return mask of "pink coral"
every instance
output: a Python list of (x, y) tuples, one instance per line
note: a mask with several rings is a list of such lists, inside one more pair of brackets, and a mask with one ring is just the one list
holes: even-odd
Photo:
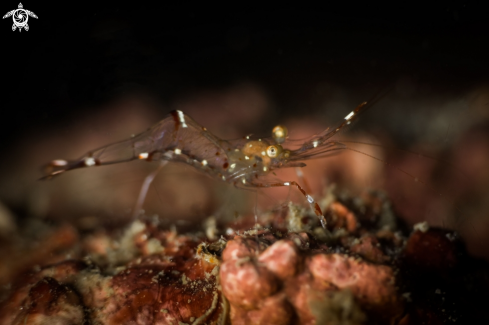
[[(356, 300), (352, 302), (352, 308), (357, 308), (355, 301), (367, 308), (373, 309), (382, 314), (384, 319), (395, 319), (403, 312), (403, 305), (395, 286), (395, 273), (391, 266), (373, 264), (340, 254), (333, 254), (319, 251), (308, 257), (307, 251), (301, 250), (292, 240), (271, 240), (269, 234), (263, 232), (254, 236), (238, 236), (229, 242), (223, 253), (223, 263), (220, 270), (222, 288), (231, 305), (231, 319), (234, 324), (288, 324), (295, 318), (301, 324), (315, 324), (318, 316), (312, 309), (313, 301), (325, 300), (324, 294), (328, 292), (337, 292), (348, 288)], [(255, 249), (268, 242), (270, 246), (261, 251)], [(268, 309), (273, 305), (273, 313)], [(326, 312), (332, 310), (325, 308)]]

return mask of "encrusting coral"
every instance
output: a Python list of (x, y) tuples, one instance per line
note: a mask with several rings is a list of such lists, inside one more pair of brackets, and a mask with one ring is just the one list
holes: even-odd
[(3, 248), (11, 253), (0, 257), (3, 289), (0, 305), (0, 324), (320, 324), (438, 324), (489, 319), (481, 304), (488, 292), (487, 263), (469, 258), (455, 232), (419, 225), (409, 234), (399, 223), (385, 197), (381, 193), (369, 192), (358, 198), (338, 197), (331, 189), (321, 202), (328, 222), (328, 230), (322, 229), (313, 214), (295, 204), (269, 213), (256, 227), (246, 220), (233, 224), (205, 223), (209, 229), (189, 234), (179, 234), (174, 230), (163, 229), (156, 221), (134, 221), (121, 232), (102, 230), (82, 235), (68, 225), (45, 230), (46, 234), (29, 254), (11, 242)]

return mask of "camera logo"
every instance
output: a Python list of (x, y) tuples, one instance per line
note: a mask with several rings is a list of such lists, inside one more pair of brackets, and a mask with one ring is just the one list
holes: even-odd
[(18, 8), (8, 12), (8, 13), (3, 16), (3, 19), (7, 18), (11, 16), (12, 16), (13, 20), (12, 31), (16, 31), (14, 30), (18, 29), (20, 33), (23, 27), (27, 32), (29, 29), (29, 27), (27, 23), (28, 21), (29, 16), (37, 19), (38, 17), (31, 11), (23, 9), (23, 7), (22, 3), (19, 3)]

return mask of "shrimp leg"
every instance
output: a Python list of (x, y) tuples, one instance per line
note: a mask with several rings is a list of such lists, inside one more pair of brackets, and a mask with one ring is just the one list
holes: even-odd
[(168, 162), (169, 161), (161, 161), (157, 169), (148, 175), (145, 179), (142, 186), (137, 200), (135, 206), (133, 210), (133, 219), (137, 218), (142, 209), (143, 204), (147, 194), (149, 187), (158, 173)]
[(294, 186), (302, 193), (308, 202), (318, 218), (320, 222), (322, 227), (326, 230), (327, 223), (321, 210), (319, 206), (312, 196), (307, 193), (298, 183), (294, 181), (278, 182), (262, 182), (252, 181), (254, 182), (249, 182), (238, 184), (240, 183), (236, 182), (235, 186), (240, 187), (249, 187), (268, 188), (275, 187)]
[(311, 188), (308, 183), (305, 177), (301, 167), (295, 167), (295, 172), (297, 176), (299, 181), (302, 183), (305, 190), (310, 193), (311, 192)]

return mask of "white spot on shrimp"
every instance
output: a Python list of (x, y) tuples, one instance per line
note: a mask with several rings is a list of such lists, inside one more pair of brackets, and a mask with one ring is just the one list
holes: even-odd
[(265, 172), (269, 169), (266, 167), (267, 166), (263, 167), (263, 171)]
[(90, 167), (95, 165), (96, 164), (95, 159), (91, 157), (88, 157), (84, 159), (84, 162), (85, 166)]
[(315, 202), (313, 198), (308, 194), (307, 193), (306, 198), (309, 203), (314, 203)]
[(187, 128), (188, 127), (185, 120), (183, 112), (179, 110), (177, 110), (178, 117), (181, 124), (183, 128)]
[(209, 163), (205, 160), (202, 160), (201, 164), (204, 166), (205, 166)]
[(180, 155), (182, 151), (180, 150), (182, 149), (176, 148), (174, 151), (174, 152), (176, 155)]
[(319, 140), (318, 142), (317, 140), (313, 142), (313, 147), (316, 148), (318, 146), (319, 142)]
[(242, 178), (242, 183), (245, 184), (246, 184), (246, 179), (244, 178)]
[(226, 177), (224, 175), (221, 177), (223, 181), (226, 181)]
[(65, 166), (69, 163), (65, 160), (54, 160), (50, 163), (54, 166), (60, 167)]
[(234, 163), (230, 165), (230, 169), (232, 170), (236, 167), (236, 163)]
[(354, 111), (350, 112), (344, 119), (346, 120), (350, 120), (354, 115), (355, 114)]
[(284, 182), (284, 186), (290, 186), (290, 183), (288, 182)]
[(250, 159), (249, 156), (245, 156), (245, 159), (248, 160)]
[(149, 154), (147, 153), (140, 153), (138, 157), (140, 159), (147, 159), (149, 156)]
[(261, 154), (262, 156), (266, 156), (266, 152), (264, 151), (262, 151)]

